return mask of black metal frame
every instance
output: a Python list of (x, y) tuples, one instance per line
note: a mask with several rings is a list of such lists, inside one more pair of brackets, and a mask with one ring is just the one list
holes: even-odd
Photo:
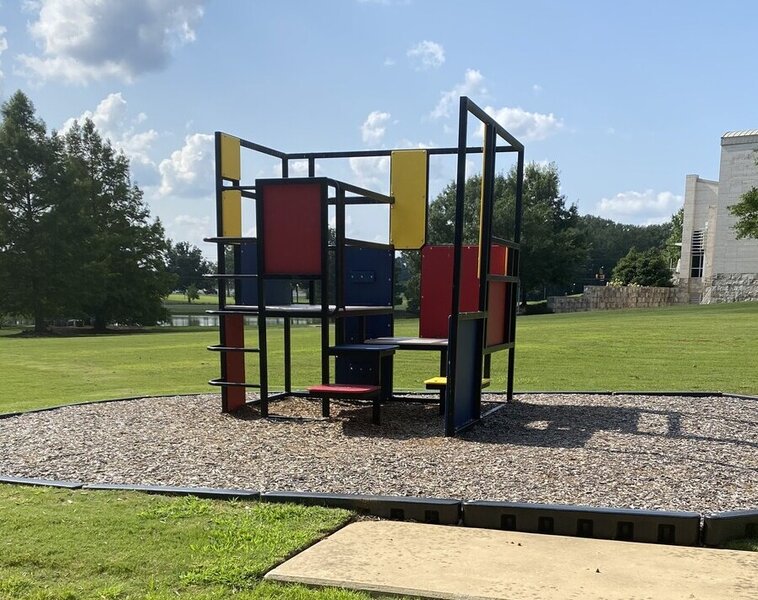
[[(469, 113), (484, 125), (483, 153), (481, 222), (480, 237), (479, 310), (486, 313), (490, 281), (504, 279), (489, 274), (492, 237), (492, 214), (494, 207), (494, 189), (496, 154), (500, 147), (496, 143), (498, 136), (508, 143), (508, 151), (517, 152), (517, 181), (513, 240), (502, 240), (509, 246), (507, 280), (511, 282), (509, 304), (510, 339), (504, 344), (486, 349), (487, 357), (483, 362), (479, 360), (477, 368), (489, 375), (491, 353), (501, 349), (508, 349), (507, 394), (508, 402), (513, 400), (513, 378), (515, 362), (515, 334), (518, 287), (519, 247), (521, 235), (524, 153), (524, 146), (489, 115), (464, 95), (459, 102), (459, 116), (454, 244), (452, 300), (447, 372), (449, 377), (456, 371), (458, 323), (463, 316), (459, 313), (464, 217), (468, 123)], [(467, 428), (476, 421), (457, 427), (454, 422), (455, 386), (448, 381), (445, 402), (445, 436), (453, 436)], [(485, 355), (484, 341), (484, 331), (480, 331), (482, 350), (480, 358)], [(475, 391), (477, 404), (481, 403), (481, 389)], [(479, 327), (486, 327), (485, 319)]]
[[(236, 386), (260, 388), (260, 414), (267, 417), (269, 401), (289, 395), (300, 395), (291, 389), (291, 362), (290, 319), (294, 316), (318, 318), (322, 325), (322, 383), (329, 383), (330, 319), (336, 320), (336, 343), (340, 342), (341, 316), (358, 316), (382, 313), (382, 307), (363, 307), (348, 313), (344, 304), (344, 279), (340, 274), (344, 264), (343, 250), (346, 244), (375, 248), (393, 248), (389, 245), (347, 238), (345, 232), (345, 207), (359, 204), (392, 204), (392, 197), (329, 178), (315, 178), (316, 160), (391, 156), (395, 150), (372, 150), (287, 153), (239, 138), (239, 146), (281, 160), (282, 177), (275, 181), (295, 183), (303, 178), (289, 178), (289, 160), (308, 160), (308, 182), (321, 180), (325, 190), (334, 189), (334, 196), (325, 191), (322, 197), (322, 272), (320, 278), (309, 275), (265, 276), (263, 272), (264, 254), (262, 239), (264, 234), (260, 226), (256, 237), (223, 237), (222, 198), (225, 191), (238, 190), (243, 198), (257, 199), (257, 185), (241, 185), (240, 181), (221, 177), (221, 132), (215, 132), (216, 167), (215, 172), (217, 235), (205, 240), (217, 245), (218, 274), (211, 277), (217, 277), (219, 297), (217, 310), (207, 311), (214, 314), (247, 314), (258, 318), (259, 348), (236, 348), (228, 346), (224, 318), (220, 319), (219, 344), (208, 348), (220, 353), (221, 377), (209, 383), (222, 387), (222, 408), (228, 410), (227, 388)], [(451, 326), (447, 351), (441, 353), (441, 371), (444, 361), (448, 373), (454, 373), (457, 359), (456, 349), (459, 309), (466, 161), (468, 154), (484, 153), (482, 177), (483, 183), (479, 307), (480, 312), (487, 312), (488, 285), (492, 281), (510, 282), (506, 321), (510, 326), (509, 335), (504, 344), (482, 349), (479, 361), (488, 376), (492, 352), (508, 349), (507, 398), (512, 402), (515, 355), (515, 337), (524, 163), (524, 146), (467, 97), (460, 97), (458, 146), (427, 149), (426, 169), (428, 178), (430, 155), (457, 155), (457, 183), (453, 273)], [(496, 155), (501, 152), (517, 152), (517, 185), (513, 240), (502, 240), (492, 236), (492, 214), (494, 207), (494, 182)], [(315, 281), (321, 281), (320, 307), (309, 305), (287, 310), (266, 306), (264, 291), (266, 278), (278, 278), (310, 280), (310, 303), (314, 302)], [(247, 276), (257, 278), (258, 306), (240, 306), (238, 294), (243, 274), (227, 272), (225, 249), (229, 244), (235, 248), (235, 262), (239, 265), (240, 243), (257, 242), (258, 275)], [(285, 371), (284, 392), (269, 395), (266, 317), (279, 316), (284, 318), (284, 351)], [(256, 352), (260, 354), (261, 384), (237, 384), (227, 381), (224, 357), (225, 352)], [(489, 275), (491, 246), (493, 242), (509, 248), (506, 276)], [(469, 113), (485, 125), (483, 146), (466, 146)], [(447, 385), (445, 435), (454, 435), (459, 432), (451, 423), (455, 400), (454, 385)], [(336, 207), (336, 245), (328, 245), (328, 206)], [(329, 304), (329, 293), (332, 286), (328, 272), (329, 254), (333, 249), (335, 258), (334, 309)], [(235, 283), (235, 306), (226, 304), (227, 282), (231, 278)], [(261, 203), (256, 201), (256, 219), (261, 224)], [(505, 141), (506, 145), (497, 145), (498, 138)], [(268, 180), (257, 180), (255, 184), (263, 184)], [(391, 305), (384, 314), (393, 312)], [(394, 267), (392, 271), (394, 290)]]

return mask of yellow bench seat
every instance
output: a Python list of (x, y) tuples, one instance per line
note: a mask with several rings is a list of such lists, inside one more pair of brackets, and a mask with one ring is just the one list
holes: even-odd
[[(440, 390), (444, 390), (447, 385), (447, 377), (443, 376), (436, 376), (423, 381), (427, 389)], [(483, 378), (481, 381), (481, 389), (489, 387), (491, 380), (490, 378)]]

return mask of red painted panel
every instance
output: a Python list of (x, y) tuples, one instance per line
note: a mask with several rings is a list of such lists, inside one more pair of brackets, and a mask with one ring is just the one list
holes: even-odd
[[(243, 315), (223, 315), (225, 336), (224, 345), (232, 347), (244, 347), (244, 324)], [(245, 354), (241, 352), (226, 352), (222, 354), (225, 366), (226, 376), (226, 381), (238, 383), (245, 383)], [(244, 406), (246, 401), (245, 387), (229, 386), (225, 388), (226, 401), (225, 412), (233, 412)]]
[(505, 275), (506, 273), (508, 251), (506, 246), (493, 245), (491, 249), (490, 262), (490, 268), (489, 270), (490, 274), (501, 275)]
[(262, 227), (264, 250), (264, 273), (268, 275), (275, 274), (288, 274), (321, 275), (322, 225), (321, 214), (322, 183), (285, 184), (267, 183), (257, 189), (258, 201), (262, 202), (263, 212), (262, 222), (257, 227)]
[[(453, 247), (448, 245), (444, 246), (426, 246), (422, 249), (421, 272), (420, 337), (448, 338), (448, 319), (451, 313), (453, 276)], [(460, 290), (460, 312), (478, 311), (479, 290), (478, 269), (478, 246), (463, 246), (462, 251), (462, 268)]]

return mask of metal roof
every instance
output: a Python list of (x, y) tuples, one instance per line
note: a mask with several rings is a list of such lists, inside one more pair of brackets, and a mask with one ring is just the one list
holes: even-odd
[(730, 131), (723, 134), (722, 138), (744, 137), (749, 136), (758, 136), (758, 129), (751, 129), (753, 130)]

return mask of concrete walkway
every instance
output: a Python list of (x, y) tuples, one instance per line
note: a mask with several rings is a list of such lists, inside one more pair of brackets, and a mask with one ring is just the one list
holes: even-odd
[(753, 600), (758, 597), (758, 553), (633, 543), (388, 521), (365, 521), (351, 524), (269, 572), (266, 579), (429, 598), (535, 600), (653, 599), (658, 600)]

